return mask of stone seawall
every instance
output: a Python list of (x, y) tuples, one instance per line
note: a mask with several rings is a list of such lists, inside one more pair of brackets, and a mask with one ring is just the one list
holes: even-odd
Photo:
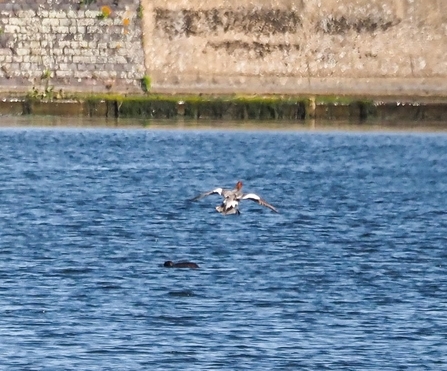
[(0, 91), (26, 93), (33, 92), (44, 97), (49, 92), (96, 92), (143, 93), (141, 82), (144, 77), (151, 77), (153, 92), (165, 93), (260, 94), (329, 94), (419, 96), (447, 96), (447, 1), (436, 0), (209, 0), (0, 0)]
[(53, 89), (67, 91), (101, 92), (112, 90), (118, 90), (126, 92), (141, 92), (140, 81), (145, 72), (142, 45), (141, 17), (138, 16), (139, 0), (97, 0), (0, 0), (0, 89), (4, 91), (40, 91), (45, 96), (45, 90)]
[(447, 87), (447, 2), (436, 0), (260, 0), (243, 1), (237, 0), (208, 0), (182, 1), (144, 0), (148, 22), (152, 26), (146, 33), (146, 55), (147, 67), (154, 83), (154, 89), (165, 91), (227, 92), (236, 91), (249, 93), (368, 94), (446, 94)]

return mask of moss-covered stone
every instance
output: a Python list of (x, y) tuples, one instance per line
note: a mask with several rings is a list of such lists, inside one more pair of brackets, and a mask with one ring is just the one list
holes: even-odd
[(415, 101), (404, 103), (390, 99), (386, 101), (367, 99), (361, 97), (335, 96), (240, 96), (162, 95), (151, 94), (143, 95), (130, 95), (105, 94), (65, 97), (61, 99), (39, 99), (35, 97), (29, 97), (11, 100), (14, 104), (10, 104), (5, 99), (0, 107), (3, 114), (17, 114), (19, 106), (22, 114), (47, 115), (80, 115), (94, 117), (161, 119), (173, 119), (178, 118), (194, 120), (208, 119), (227, 120), (282, 120), (303, 121), (311, 119), (322, 120), (348, 120), (356, 123), (368, 120), (447, 120), (447, 98), (440, 98), (436, 101)]

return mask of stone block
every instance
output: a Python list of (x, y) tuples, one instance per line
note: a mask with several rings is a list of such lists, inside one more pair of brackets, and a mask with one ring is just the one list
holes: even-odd
[(100, 13), (100, 11), (98, 10), (86, 10), (84, 13), (84, 17), (87, 18), (93, 19), (97, 20), (97, 18)]
[(64, 50), (60, 48), (53, 48), (52, 53), (55, 56), (60, 56), (64, 55)]
[(72, 58), (73, 63), (77, 64), (94, 63), (95, 63), (95, 58), (94, 58), (90, 56), (73, 56), (73, 60)]
[(26, 70), (30, 70), (31, 64), (32, 63), (22, 63), (20, 64), (20, 68), (22, 71)]
[(122, 56), (115, 56), (110, 58), (113, 63), (120, 64), (128, 64), (128, 61), (126, 57)]
[(87, 27), (94, 26), (97, 20), (93, 18), (94, 19), (84, 18), (80, 18), (79, 20), (78, 18), (77, 25), (79, 27)]
[(28, 47), (31, 49), (36, 49), (40, 47), (41, 45), (39, 41), (32, 41), (28, 43)]
[(26, 23), (25, 22), (23, 19), (16, 17), (11, 17), (7, 20), (7, 22), (5, 18), (3, 24), (7, 24), (13, 26), (22, 26)]
[(57, 69), (55, 72), (55, 77), (60, 78), (68, 78), (72, 76), (73, 74), (74, 73), (70, 70)]
[(0, 48), (0, 56), (11, 56), (12, 54), (12, 50), (9, 48)]
[(3, 28), (3, 32), (6, 34), (10, 33), (11, 34), (20, 33), (21, 29), (20, 30), (20, 26), (16, 25), (6, 24)]
[(77, 53), (77, 55), (92, 57), (95, 57), (97, 53), (96, 49), (80, 49)]
[(16, 12), (16, 16), (19, 18), (23, 19), (32, 18), (36, 16), (36, 12), (35, 11), (31, 9), (26, 9), (28, 10), (21, 10)]
[(78, 71), (74, 70), (76, 71), (72, 71), (72, 76), (77, 79), (81, 79), (92, 78), (92, 72), (88, 71)]
[(98, 43), (97, 47), (98, 49), (102, 49), (104, 50), (108, 49), (108, 43)]
[(99, 71), (95, 71), (94, 73), (94, 77), (98, 79), (103, 79), (101, 80), (107, 79), (111, 77), (112, 77), (108, 71), (101, 70)]
[(66, 13), (56, 10), (49, 10), (48, 14), (48, 18), (51, 19), (63, 18), (60, 15), (60, 14), (64, 14), (64, 15), (63, 19), (64, 18), (66, 17), (65, 14)]
[(20, 67), (20, 63), (15, 62), (11, 62), (13, 63), (10, 63), (9, 68), (10, 71), (17, 71), (15, 72), (19, 71)]
[(41, 61), (41, 56), (36, 54), (32, 54), (34, 55), (30, 55), (27, 59), (30, 63), (40, 63)]
[(29, 55), (30, 53), (30, 49), (28, 48), (19, 48), (15, 50), (15, 54), (18, 56), (22, 56)]
[(61, 34), (68, 34), (69, 32), (69, 28), (64, 26), (53, 26), (52, 29), (52, 33)]
[(73, 9), (74, 8), (69, 8), (64, 11), (65, 17), (63, 17), (69, 19), (67, 20), (75, 21), (80, 18), (79, 16), (79, 12)]
[(45, 9), (39, 9), (36, 13), (36, 15), (40, 18), (45, 19), (49, 17), (49, 11)]
[(80, 48), (84, 49), (89, 48), (89, 42), (84, 40), (82, 40), (78, 42), (79, 46), (79, 48)]
[(81, 63), (77, 64), (76, 63), (75, 69), (79, 71), (84, 71), (91, 70), (86, 66), (90, 66), (89, 64)]
[(59, 19), (59, 26), (69, 27), (72, 26), (73, 22), (72, 20), (67, 18), (62, 18), (64, 19)]

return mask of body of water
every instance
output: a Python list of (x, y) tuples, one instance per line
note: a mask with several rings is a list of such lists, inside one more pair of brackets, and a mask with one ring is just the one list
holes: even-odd
[[(181, 130), (11, 127), (0, 129), (0, 366), (8, 370), (441, 370), (447, 368), (447, 175), (447, 137), (446, 133), (267, 130)], [(218, 186), (233, 187), (238, 180), (244, 181), (244, 190), (257, 193), (279, 209), (279, 215), (250, 201), (241, 202), (241, 215), (222, 216), (213, 209), (221, 200), (213, 195), (191, 204), (187, 199)], [(190, 260), (200, 265), (198, 270), (163, 268), (164, 260)]]

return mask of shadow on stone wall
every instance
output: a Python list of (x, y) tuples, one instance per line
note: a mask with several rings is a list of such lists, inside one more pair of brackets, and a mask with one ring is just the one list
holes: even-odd
[(261, 8), (257, 9), (245, 8), (236, 9), (220, 8), (193, 10), (187, 9), (171, 10), (163, 8), (155, 8), (155, 27), (171, 39), (177, 36), (201, 36), (225, 34), (226, 32), (262, 35), (272, 35), (288, 33), (295, 33), (297, 29), (302, 27), (302, 20), (300, 15), (296, 11), (267, 8)]

